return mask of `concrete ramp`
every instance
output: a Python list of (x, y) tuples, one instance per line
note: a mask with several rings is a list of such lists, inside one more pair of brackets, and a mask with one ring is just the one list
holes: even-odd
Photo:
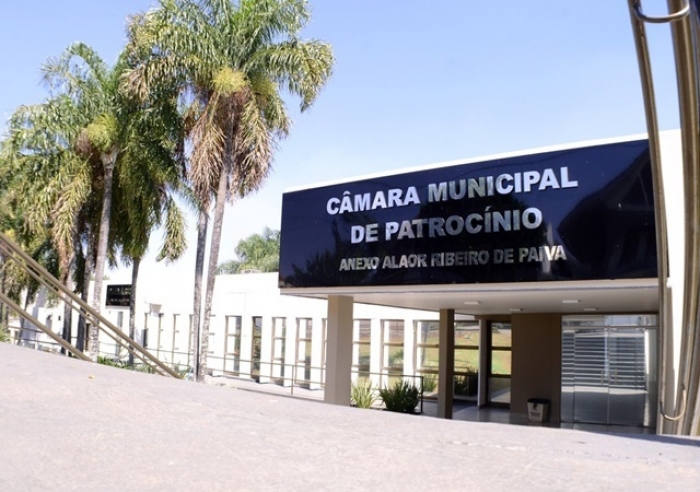
[(326, 405), (321, 403), (200, 384), (108, 367), (0, 343), (0, 490), (47, 491), (77, 490), (126, 491), (232, 490), (339, 491), (366, 490), (398, 491), (429, 490), (545, 491), (552, 490), (696, 490), (700, 479), (700, 440), (665, 436), (615, 436), (570, 430), (511, 425), (448, 421), (433, 418)]

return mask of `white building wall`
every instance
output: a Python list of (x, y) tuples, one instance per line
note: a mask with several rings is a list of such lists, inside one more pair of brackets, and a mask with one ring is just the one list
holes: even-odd
[[(325, 300), (280, 295), (277, 285), (278, 273), (218, 275), (213, 301), (210, 329), (208, 365), (212, 375), (249, 378), (253, 369), (253, 339), (255, 318), (261, 318), (262, 326), (258, 383), (274, 383), (291, 387), (293, 375), (299, 383), (308, 376), (306, 387), (312, 390), (322, 389), (324, 383), (326, 358), (325, 331), (327, 304)], [(191, 347), (191, 303), (185, 303), (181, 285), (174, 287), (172, 292), (158, 291), (156, 295), (149, 286), (149, 279), (142, 278), (139, 285), (135, 316), (137, 341), (143, 341), (144, 332), (147, 328), (147, 348), (160, 359), (183, 369), (191, 365), (193, 358)], [(413, 359), (415, 338), (413, 329), (415, 320), (437, 320), (437, 313), (369, 305), (354, 304), (354, 319), (368, 319), (371, 325), (370, 362), (370, 377), (375, 387), (387, 379), (379, 376), (383, 366), (381, 337), (383, 320), (404, 320), (404, 373), (413, 374), (415, 363)], [(41, 321), (51, 315), (54, 332), (60, 333), (62, 325), (63, 305), (46, 307), (41, 296), (34, 309)], [(311, 321), (311, 353), (310, 368), (305, 368), (299, 342), (299, 323), (307, 319)], [(101, 355), (113, 359), (118, 358), (124, 360), (129, 356), (125, 350), (117, 350), (114, 340), (103, 334), (100, 338)], [(101, 313), (112, 323), (117, 324), (121, 312), (122, 330), (128, 334), (128, 308), (116, 307), (103, 307)], [(233, 347), (235, 342), (234, 329), (236, 317), (241, 317), (240, 353), (238, 362), (234, 362)], [(284, 344), (274, 341), (275, 323), (285, 323)], [(38, 332), (36, 347), (51, 348), (48, 337)], [(77, 314), (73, 318), (73, 339), (77, 333)], [(283, 365), (272, 366), (275, 356)], [(277, 356), (273, 354), (274, 343), (278, 343)]]

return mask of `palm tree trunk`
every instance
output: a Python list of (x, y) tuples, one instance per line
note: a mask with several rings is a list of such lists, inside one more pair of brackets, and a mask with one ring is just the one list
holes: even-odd
[[(136, 294), (140, 263), (141, 257), (134, 257), (132, 265), (132, 279), (129, 306), (129, 335), (131, 339), (134, 339), (135, 333), (135, 314)], [(134, 358), (133, 353), (129, 352), (128, 361), (128, 366), (133, 366), (134, 362)], [(131, 347), (133, 351), (133, 347)]]
[(219, 254), (222, 229), (223, 218), (226, 200), (227, 186), (227, 172), (230, 167), (225, 165), (219, 178), (213, 222), (212, 236), (210, 245), (209, 260), (203, 318), (201, 339), (200, 356), (201, 380), (203, 380), (206, 369), (208, 346), (208, 339), (212, 304), (213, 290), (214, 290)]
[[(5, 274), (5, 262), (4, 255), (0, 252), (0, 293), (5, 294), (6, 275)], [(4, 320), (5, 322), (5, 313), (6, 309), (4, 304), (0, 301), (0, 325), (5, 325)]]
[(195, 272), (194, 301), (191, 333), (192, 341), (191, 345), (192, 347), (193, 359), (192, 363), (193, 371), (193, 379), (196, 381), (203, 381), (203, 371), (200, 367), (200, 328), (202, 289), (204, 258), (206, 247), (206, 241), (208, 225), (208, 217), (207, 210), (200, 203), (197, 231), (198, 229), (196, 260)]
[[(67, 342), (72, 344), (72, 309), (69, 302), (64, 302), (64, 312), (62, 334), (62, 338)], [(63, 279), (62, 282), (69, 290), (73, 291), (73, 276), (75, 265), (75, 254), (73, 253), (68, 261), (68, 267)], [(63, 354), (67, 354), (66, 350), (62, 347), (61, 352)]]
[[(113, 174), (117, 157), (117, 151), (113, 150), (108, 153), (102, 154), (101, 158), (104, 168), (104, 192), (100, 222), (98, 240), (98, 244), (96, 253), (94, 286), (92, 304), (92, 308), (99, 313), (102, 299), (102, 286), (106, 261), (110, 220), (112, 193)], [(98, 327), (94, 324), (90, 326), (89, 341), (89, 355), (96, 362), (99, 349), (98, 344)]]
[[(88, 228), (88, 238), (85, 255), (83, 278), (83, 287), (81, 293), (81, 299), (84, 303), (88, 303), (90, 281), (94, 256), (94, 250), (92, 241), (88, 240), (90, 236)], [(84, 314), (81, 314), (78, 323), (78, 330), (76, 344), (76, 348), (81, 351), (85, 351), (86, 325), (86, 320)]]

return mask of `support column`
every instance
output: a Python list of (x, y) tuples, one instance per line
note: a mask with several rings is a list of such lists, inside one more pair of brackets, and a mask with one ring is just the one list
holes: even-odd
[(488, 331), (489, 323), (487, 320), (481, 319), (479, 322), (479, 351), (478, 396), (478, 406), (483, 406), (487, 404), (488, 398), (489, 350), (490, 352), (489, 341), (489, 335)]
[(326, 403), (349, 406), (351, 394), (352, 344), (353, 310), (353, 298), (349, 296), (328, 296), (327, 334), (326, 381), (324, 399)]
[(454, 372), (454, 346), (455, 342), (454, 333), (454, 309), (440, 309), (439, 332), (439, 366), (438, 389), (438, 401), (437, 418), (452, 419), (453, 414)]

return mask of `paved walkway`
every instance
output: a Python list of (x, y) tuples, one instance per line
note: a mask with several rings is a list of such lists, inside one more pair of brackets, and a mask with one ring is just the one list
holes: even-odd
[(0, 490), (28, 491), (65, 490), (133, 491), (226, 490), (342, 491), (365, 490), (398, 491), (430, 490), (547, 491), (551, 490), (680, 491), (700, 490), (700, 440), (660, 436), (595, 434), (574, 430), (473, 422), (461, 422), (326, 405), (316, 402), (203, 385), (87, 363), (0, 343)]

